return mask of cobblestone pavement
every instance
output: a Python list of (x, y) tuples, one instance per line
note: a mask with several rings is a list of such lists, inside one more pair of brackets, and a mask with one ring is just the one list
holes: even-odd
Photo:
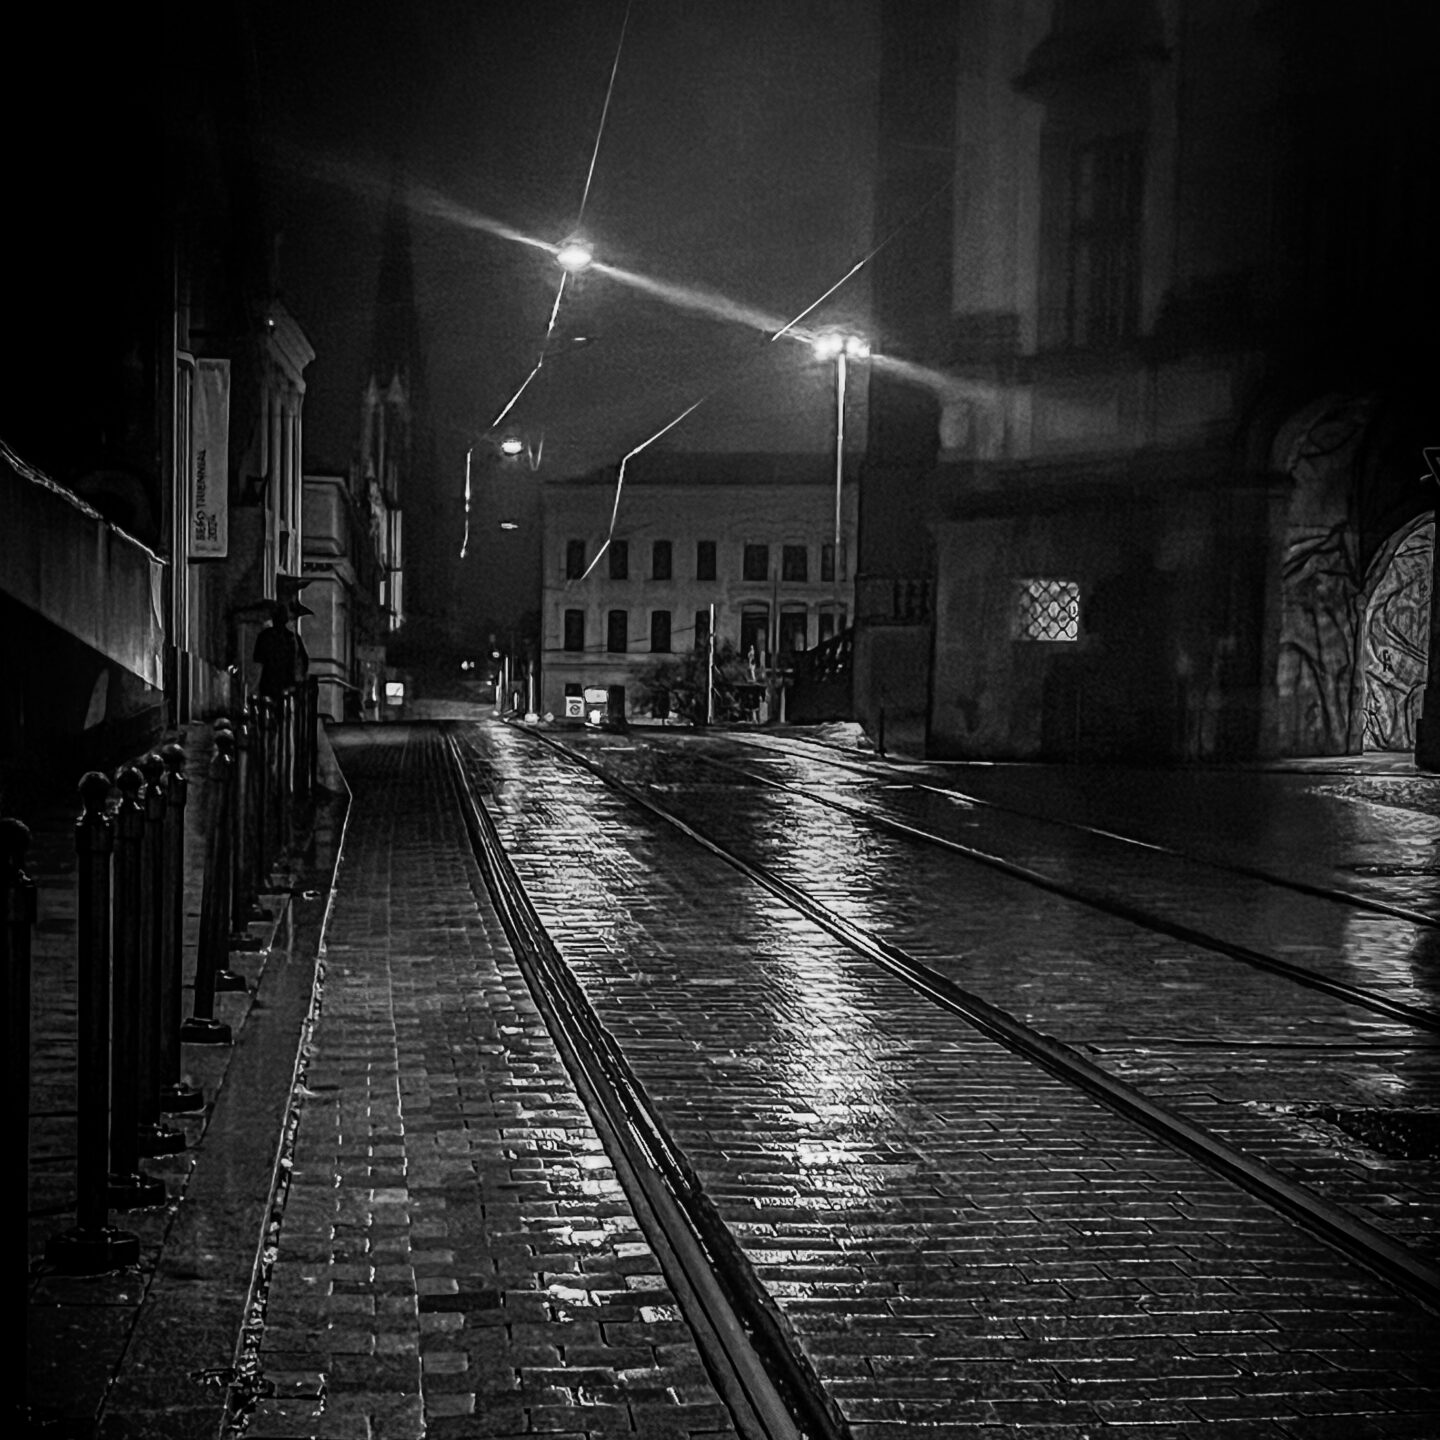
[[(718, 807), (713, 785), (727, 773), (690, 760), (693, 749), (734, 757), (745, 749), (722, 740), (665, 752), (608, 744), (594, 751), (612, 769), (663, 789), (659, 799), (741, 853), (754, 854), (795, 883), (824, 891), (849, 918), (873, 926), (956, 982), (1086, 1053), (1116, 1074), (1424, 1253), (1440, 1252), (1440, 1186), (1436, 1183), (1434, 1131), (1440, 1112), (1440, 1037), (1355, 1008), (1343, 1001), (1042, 891), (965, 859), (884, 835), (809, 800), (743, 783)], [(1328, 975), (1440, 1013), (1435, 928), (1362, 912), (1236, 875), (906, 788), (890, 772), (872, 777), (781, 754), (764, 763), (766, 773), (908, 823)], [(1394, 827), (1392, 809), (1373, 813), (1331, 801), (1351, 842), (1390, 863), (1440, 838), (1440, 821), (1410, 812)], [(1353, 1132), (1376, 1114), (1393, 1127), (1429, 1125), (1412, 1149), (1361, 1144)], [(1296, 846), (1326, 831), (1322, 816), (1309, 812)], [(1286, 856), (1271, 849), (1267, 864), (1285, 870)]]
[(689, 1332), (524, 984), (483, 888), (445, 772), (442, 743), (433, 729), (392, 725), (333, 732), (333, 743), (355, 798), (324, 951), (320, 1006), (309, 1041), (288, 1184), (256, 1359), (267, 1391), (247, 1424), (250, 1437), (589, 1436), (690, 1437), (733, 1433)]
[[(517, 731), (478, 726), (468, 737), (508, 850), (543, 919), (841, 1405), (856, 1436), (1028, 1434), (1077, 1438), (1116, 1428), (1149, 1436), (1430, 1436), (1440, 1433), (1440, 1404), (1432, 1380), (1437, 1321), (1246, 1195), (924, 1002), (696, 846), (637, 816), (627, 804)], [(1287, 989), (1226, 998), (1243, 983), (1170, 942), (1158, 950), (1064, 902), (922, 865), (909, 850), (899, 860), (844, 817), (715, 778), (658, 796), (692, 803), (718, 838), (746, 845), (848, 915), (951, 967), (964, 986), (1033, 987), (1020, 1013), (1076, 1042), (1103, 1021), (1129, 1046), (1134, 1005), (1151, 1005), (1150, 1026), (1206, 1006), (1198, 1031), (1294, 1010), (1303, 1034), (1395, 1042)], [(606, 760), (628, 753), (630, 742), (605, 738)], [(1294, 1057), (1282, 1056), (1288, 1096)]]
[[(214, 1436), (224, 1408), (224, 1376), (233, 1359), (268, 1194), (274, 1147), (296, 1032), (285, 1025), (287, 995), (308, 994), (311, 954), (305, 952), (309, 905), (300, 895), (271, 898), (271, 919), (252, 928), (259, 948), (232, 953), (231, 966), (247, 980), (247, 989), (216, 995), (215, 1013), (238, 1037), (235, 1046), (183, 1046), (183, 1078), (202, 1092), (207, 1106), (191, 1115), (163, 1117), (185, 1136), (186, 1148), (174, 1156), (145, 1160), (142, 1169), (165, 1183), (165, 1205), (111, 1213), (110, 1224), (139, 1237), (140, 1264), (93, 1278), (64, 1277), (45, 1262), (46, 1241), (76, 1223), (77, 977), (74, 824), (79, 806), (73, 792), (55, 796), (28, 815), (33, 838), (25, 867), (37, 886), (37, 922), (32, 939), (31, 1048), (28, 1210), (27, 1383), (25, 1391), (37, 1433), (116, 1437)], [(182, 735), (187, 753), (185, 976), (192, 974), (202, 883), (210, 734), (207, 726), (194, 725)], [(332, 844), (330, 806), (322, 803), (305, 817), (313, 861)], [(187, 987), (181, 1013), (193, 1009)]]

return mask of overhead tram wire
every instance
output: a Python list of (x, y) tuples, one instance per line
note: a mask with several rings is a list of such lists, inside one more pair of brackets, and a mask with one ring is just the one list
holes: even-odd
[[(694, 288), (669, 285), (598, 264), (597, 270), (666, 298), (677, 298), (679, 303), (752, 324), (764, 320), (760, 328), (769, 331), (774, 319), (751, 307)], [(768, 334), (768, 344), (793, 331), (795, 326), (852, 278), (909, 225), (913, 223), (954, 185), (953, 178), (938, 188), (910, 215), (894, 227), (832, 285), (794, 317)], [(584, 582), (612, 544), (626, 468), (629, 461), (680, 423), (709, 399), (735, 381), (733, 375), (711, 389), (625, 455), (620, 462), (607, 536), (576, 583)], [(815, 337), (796, 333), (795, 338), (811, 344)], [(920, 367), (906, 367), (919, 375)]]
[[(620, 32), (595, 137), (576, 221), (576, 231), (581, 225), (595, 171), (612, 97), (633, 1), (628, 0)], [(566, 284), (572, 272), (563, 268), (535, 365), (484, 432), (489, 434), (502, 423), (543, 367), (547, 350), (553, 337)], [(467, 555), (470, 523), (472, 445), (467, 449), (464, 495), (464, 526), (460, 556), (462, 561)], [(551, 247), (557, 254), (562, 247)]]

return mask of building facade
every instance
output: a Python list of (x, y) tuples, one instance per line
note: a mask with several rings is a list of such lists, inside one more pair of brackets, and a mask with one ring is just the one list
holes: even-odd
[(529, 707), (559, 719), (592, 718), (592, 714), (663, 720), (642, 697), (641, 674), (652, 662), (708, 645), (713, 606), (715, 639), (736, 646), (755, 683), (755, 718), (778, 718), (780, 672), (787, 657), (838, 634), (850, 623), (853, 587), (849, 556), (855, 524), (855, 484), (846, 479), (841, 490), (839, 564), (835, 548), (836, 486), (832, 461), (822, 456), (699, 455), (676, 452), (644, 456), (627, 468), (617, 507), (614, 471), (543, 484), (543, 543), (542, 650), (537, 696)]
[(16, 155), (11, 177), (15, 212), (31, 217), (10, 238), (9, 331), (17, 363), (0, 398), (0, 522), (7, 562), (0, 569), (0, 654), (7, 679), (0, 705), (0, 758), (6, 773), (58, 764), (107, 764), (152, 742), (165, 729), (237, 704), (264, 604), (299, 580), (302, 547), (301, 428), (309, 343), (276, 296), (274, 254), (254, 150), (256, 90), (245, 11), (222, 6), (175, 27), (164, 14), (97, 17), (77, 49), (63, 19), (38, 17), (15, 49), (16, 82), (4, 96), (13, 132), (29, 131), (63, 88), (73, 123)]
[[(1433, 428), (1435, 291), (1426, 239), (1436, 218), (1437, 109), (1422, 80), (1429, 12), (1404, 2), (1363, 12), (1322, 0), (956, 0), (885, 5), (877, 234), (901, 223), (937, 184), (952, 194), (874, 262), (880, 346), (907, 365), (875, 370), (860, 524), (856, 707), (872, 730), (887, 699), (917, 752), (955, 757), (1217, 759), (1413, 750), (1422, 731), (1431, 624), (1435, 488), (1421, 455)], [(904, 588), (924, 598), (906, 617), (888, 599)]]

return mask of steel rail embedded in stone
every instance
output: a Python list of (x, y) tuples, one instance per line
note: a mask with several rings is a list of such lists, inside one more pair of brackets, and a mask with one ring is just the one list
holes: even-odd
[(749, 1440), (850, 1440), (850, 1429), (684, 1156), (658, 1119), (643, 1086), (578, 985), (534, 909), (471, 782), (455, 734), (446, 727), (455, 788), (479, 867), (528, 985), (615, 1166), (650, 1239), (740, 1433)]
[(1082, 1057), (1075, 1049), (1046, 1035), (959, 986), (897, 946), (844, 918), (824, 903), (760, 865), (744, 859), (570, 747), (534, 730), (528, 733), (766, 889), (858, 953), (864, 955), (991, 1038), (1066, 1083), (1080, 1089), (1181, 1152), (1250, 1193), (1410, 1297), (1440, 1313), (1440, 1268), (1344, 1209), (1289, 1180), (1202, 1127), (1188, 1121)]
[[(966, 791), (914, 780), (912, 788), (1035, 822), (1078, 831), (1218, 871), (1233, 874), (1304, 895), (1429, 928), (1440, 928), (1440, 916), (1363, 895), (1340, 887), (1315, 884), (1235, 862), (1214, 860), (1182, 849), (1076, 821), (1053, 816), (973, 795)], [(800, 755), (853, 773), (874, 777), (870, 765), (832, 755), (817, 757), (809, 750), (799, 750)], [(771, 753), (796, 756), (797, 750), (750, 734), (730, 734), (726, 739)], [(876, 761), (893, 769), (907, 769), (890, 757), (877, 756)], [(824, 751), (836, 748), (817, 741), (809, 740), (802, 742)]]
[[(818, 793), (800, 785), (759, 774), (727, 760), (702, 754), (696, 757), (713, 766), (733, 771), (746, 779), (848, 814), (882, 831), (941, 848), (1066, 899), (1114, 917), (1276, 975), (1390, 1019), (1440, 1033), (1440, 1014), (1350, 983), (1323, 976), (1303, 966), (1212, 935), (1178, 921), (1169, 920), (1143, 908), (1057, 880), (1027, 866), (860, 806)], [(960, 792), (941, 790), (936, 792), (954, 796)]]

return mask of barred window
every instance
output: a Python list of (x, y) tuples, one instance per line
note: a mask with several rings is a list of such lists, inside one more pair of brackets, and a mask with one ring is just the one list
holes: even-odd
[(1080, 586), (1074, 581), (1035, 578), (1019, 581), (1017, 620), (1017, 638), (1022, 640), (1072, 642), (1079, 639)]

